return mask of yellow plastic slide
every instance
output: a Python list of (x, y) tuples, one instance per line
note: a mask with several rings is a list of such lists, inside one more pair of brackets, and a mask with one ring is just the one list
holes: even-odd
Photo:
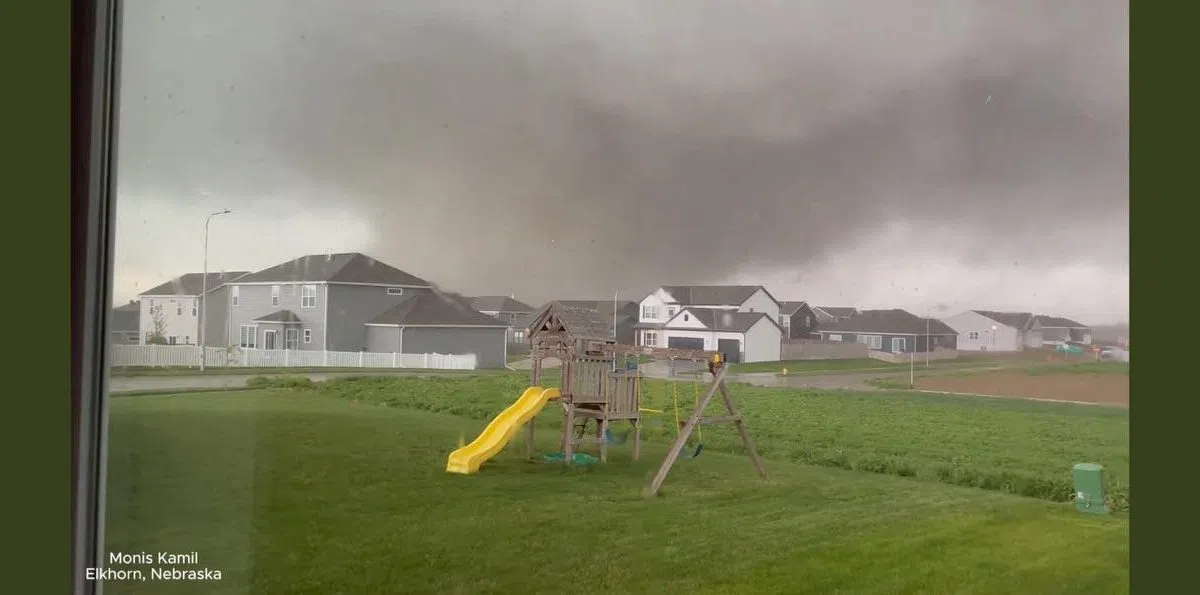
[(499, 453), (512, 438), (520, 427), (537, 415), (549, 401), (556, 399), (561, 395), (558, 388), (528, 387), (519, 399), (495, 417), (475, 440), (451, 453), (449, 457), (446, 471), (452, 473), (470, 474), (477, 472), (482, 463)]

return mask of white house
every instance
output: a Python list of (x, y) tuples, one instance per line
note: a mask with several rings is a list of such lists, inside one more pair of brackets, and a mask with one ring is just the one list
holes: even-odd
[(970, 310), (940, 320), (958, 332), (957, 347), (959, 351), (992, 351), (1009, 352), (1041, 346), (1041, 336), (1032, 328), (1034, 317), (1031, 313), (1002, 312), (978, 310)]
[(224, 297), (214, 298), (213, 294), (224, 290), (223, 286), (230, 281), (246, 275), (247, 271), (209, 273), (206, 284), (202, 273), (191, 273), (183, 275), (139, 294), (140, 310), (138, 316), (138, 343), (143, 345), (156, 335), (161, 335), (161, 340), (169, 344), (198, 344), (200, 296), (203, 290), (208, 292), (205, 306), (210, 312), (224, 304)]
[(639, 302), (639, 319), (636, 327), (638, 345), (722, 351), (730, 361), (779, 361), (782, 330), (778, 323), (780, 312), (779, 302), (763, 286), (662, 286)]

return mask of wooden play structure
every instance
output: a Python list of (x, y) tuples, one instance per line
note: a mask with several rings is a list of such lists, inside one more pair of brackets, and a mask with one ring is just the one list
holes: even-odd
[[(724, 379), (727, 368), (722, 353), (711, 351), (617, 345), (611, 337), (608, 325), (593, 312), (560, 306), (552, 306), (543, 311), (529, 326), (528, 334), (531, 344), (532, 386), (542, 387), (543, 363), (548, 358), (558, 359), (561, 366), (561, 385), (558, 400), (563, 409), (564, 419), (561, 446), (564, 462), (572, 464), (577, 446), (593, 444), (599, 446), (599, 462), (606, 462), (613, 423), (629, 423), (632, 440), (632, 456), (636, 461), (640, 457), (642, 415), (648, 411), (641, 402), (642, 392), (640, 367), (629, 369), (617, 365), (618, 359), (645, 355), (677, 361), (684, 360), (707, 366), (711, 381), (703, 397), (694, 402), (694, 410), (686, 419), (647, 491), (647, 496), (657, 494), (671, 469), (679, 458), (692, 433), (703, 425), (732, 423), (738, 431), (747, 454), (761, 477), (766, 477), (762, 462)], [(706, 418), (703, 414), (717, 392), (721, 393), (728, 415)], [(534, 422), (527, 423), (527, 455), (533, 457)], [(595, 421), (595, 436), (586, 436), (586, 430), (588, 420)]]

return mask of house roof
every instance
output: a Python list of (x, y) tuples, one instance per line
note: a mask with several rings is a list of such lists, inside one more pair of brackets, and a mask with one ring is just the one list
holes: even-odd
[(730, 285), (726, 286), (663, 286), (661, 289), (670, 295), (680, 306), (720, 306), (724, 305), (735, 306), (741, 305), (755, 293), (760, 290), (767, 291), (762, 286), (756, 285)]
[(190, 273), (182, 275), (144, 292), (138, 296), (159, 296), (176, 295), (197, 296), (201, 294), (203, 286), (210, 292), (224, 284), (248, 274), (248, 271), (231, 271), (229, 272), (211, 272), (207, 274), (207, 283), (204, 283), (204, 273)]
[(612, 324), (611, 309), (607, 316), (601, 313), (591, 309), (567, 306), (557, 302), (551, 302), (543, 307), (529, 323), (525, 328), (533, 334), (531, 329), (551, 313), (555, 314), (568, 332), (577, 339), (600, 339), (607, 340), (611, 339), (611, 328)]
[(780, 314), (784, 316), (789, 316), (795, 313), (807, 304), (805, 301), (779, 301), (780, 309)]
[(279, 310), (254, 319), (255, 321), (262, 322), (291, 323), (299, 323), (303, 321), (293, 312), (289, 310), (283, 309), (284, 310)]
[(1044, 328), (1076, 328), (1083, 329), (1088, 328), (1087, 326), (1066, 318), (1041, 315), (1036, 315), (1035, 322)]
[(306, 282), (349, 283), (425, 287), (432, 287), (431, 283), (360, 253), (343, 253), (327, 255), (307, 255), (247, 275), (237, 280), (244, 283), (261, 283), (278, 282), (283, 283)]
[(509, 296), (479, 296), (471, 299), (472, 307), (476, 310), (483, 312), (498, 312), (529, 313), (534, 311), (534, 308)]
[(460, 295), (435, 291), (416, 294), (373, 319), (368, 324), (381, 325), (414, 326), (467, 326), (490, 327), (507, 327), (507, 325), (490, 316), (481, 313), (472, 308), (467, 299)]
[(687, 328), (685, 327), (672, 327), (670, 322), (678, 319), (687, 314), (704, 324), (706, 328), (714, 331), (735, 332), (742, 333), (746, 332), (764, 317), (778, 328), (778, 324), (769, 316), (765, 313), (759, 312), (741, 312), (721, 311), (704, 308), (684, 308), (667, 323), (664, 328)]
[(820, 321), (827, 321), (839, 318), (853, 316), (858, 313), (858, 308), (850, 307), (811, 306)]
[(974, 310), (974, 312), (1001, 324), (1020, 330), (1024, 330), (1031, 326), (1034, 318), (1031, 313), (1007, 312), (1002, 312), (978, 310)]
[[(612, 317), (614, 303), (612, 299), (604, 300), (576, 299), (563, 299), (561, 300), (554, 300), (542, 306), (538, 311), (544, 310), (548, 306), (554, 304), (565, 307), (591, 311)], [(624, 312), (637, 313), (638, 302), (617, 300), (616, 305), (618, 313)]]
[(910, 335), (925, 335), (927, 327), (929, 335), (957, 335), (956, 331), (939, 320), (923, 318), (901, 309), (887, 309), (883, 310), (865, 310), (851, 317), (831, 322), (820, 329), (818, 333), (872, 333)]
[(110, 320), (111, 330), (116, 332), (123, 331), (139, 331), (140, 305), (136, 302), (132, 302), (121, 306), (113, 308)]

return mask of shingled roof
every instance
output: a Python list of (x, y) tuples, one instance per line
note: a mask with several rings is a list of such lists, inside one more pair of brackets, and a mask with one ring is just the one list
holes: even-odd
[(295, 313), (290, 310), (282, 309), (259, 317), (253, 320), (260, 322), (271, 322), (287, 324), (298, 324), (302, 322), (300, 318)]
[(471, 299), (473, 309), (483, 312), (527, 313), (534, 312), (534, 308), (509, 296), (479, 296)]
[(423, 326), (429, 327), (448, 326), (498, 327), (506, 329), (507, 325), (493, 317), (483, 314), (473, 309), (464, 297), (454, 294), (433, 291), (416, 294), (370, 321), (374, 325)]
[(230, 271), (228, 272), (211, 272), (207, 274), (207, 283), (204, 284), (204, 273), (188, 273), (175, 278), (138, 295), (141, 296), (169, 296), (173, 295), (194, 296), (200, 295), (205, 286), (209, 292), (225, 284), (248, 274), (248, 271)]
[(745, 333), (763, 318), (767, 319), (770, 323), (778, 328), (778, 323), (765, 313), (759, 312), (740, 312), (722, 311), (705, 308), (684, 308), (663, 327), (669, 329), (685, 329), (689, 327), (672, 326), (671, 321), (681, 320), (684, 315), (689, 315), (710, 330), (717, 331)]
[(742, 304), (760, 289), (765, 290), (761, 285), (729, 285), (727, 286), (663, 286), (661, 289), (671, 296), (680, 306), (737, 306)]
[(856, 315), (858, 312), (857, 308), (851, 307), (812, 306), (815, 314), (819, 322), (830, 322), (839, 319)]
[(1034, 317), (1031, 313), (1009, 312), (986, 311), (982, 310), (974, 310), (974, 312), (1006, 326), (1020, 330), (1028, 329), (1033, 323)]
[(304, 256), (247, 275), (237, 280), (243, 283), (295, 283), (299, 282), (354, 283), (416, 287), (432, 287), (431, 283), (360, 253), (326, 254)]
[(590, 309), (565, 306), (558, 302), (552, 302), (542, 307), (525, 328), (531, 337), (536, 334), (538, 326), (542, 325), (552, 314), (556, 316), (568, 333), (576, 339), (603, 340), (611, 340), (612, 326), (611, 308), (608, 315)]
[(1083, 329), (1088, 328), (1087, 326), (1066, 318), (1041, 315), (1035, 316), (1035, 322), (1044, 328), (1074, 328)]
[(901, 309), (885, 309), (883, 310), (864, 310), (858, 314), (845, 319), (830, 322), (819, 329), (818, 333), (848, 333), (914, 335), (925, 335), (927, 331), (931, 335), (957, 335), (956, 331), (939, 320), (923, 318)]
[(780, 314), (784, 316), (790, 316), (794, 314), (808, 303), (804, 301), (779, 301), (780, 309)]

